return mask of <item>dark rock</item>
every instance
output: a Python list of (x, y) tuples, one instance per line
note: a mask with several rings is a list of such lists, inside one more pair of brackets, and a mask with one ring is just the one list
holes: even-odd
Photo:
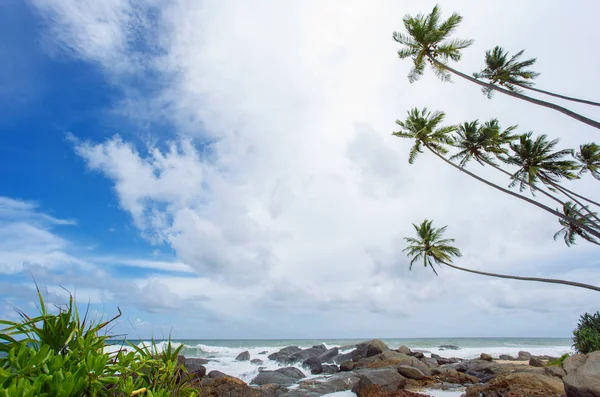
[(398, 351), (400, 353), (408, 355), (409, 355), (413, 352), (406, 346), (402, 345), (397, 349), (395, 350)]
[(430, 371), (426, 364), (413, 357), (394, 351), (389, 350), (372, 357), (359, 359), (356, 363), (356, 368), (375, 368), (396, 367), (400, 365), (408, 365), (419, 369), (427, 375), (430, 375)]
[(545, 363), (540, 359), (536, 357), (531, 357), (529, 361), (529, 365), (536, 367), (544, 367), (545, 365)]
[(485, 353), (481, 353), (480, 358), (482, 360), (488, 361), (492, 361), (493, 359), (491, 355)]
[(439, 366), (438, 360), (434, 358), (423, 357), (420, 361), (424, 363), (431, 369), (431, 368), (435, 368)]
[(351, 371), (355, 368), (356, 364), (352, 361), (344, 361), (340, 366), (340, 371)]
[(205, 369), (204, 364), (206, 364), (210, 361), (204, 359), (194, 358), (184, 358), (183, 363), (188, 372), (191, 373), (198, 371), (202, 371), (203, 368), (206, 373), (206, 367)]
[(409, 355), (414, 357), (418, 359), (421, 359), (425, 357), (423, 352), (417, 351), (413, 352), (409, 352), (411, 353)]
[(501, 365), (496, 363), (483, 360), (466, 360), (456, 364), (452, 364), (453, 368), (459, 372), (463, 372), (476, 377), (482, 382), (487, 382), (495, 376), (507, 372), (507, 369)]
[(444, 382), (455, 384), (459, 384), (463, 385), (468, 384), (476, 384), (480, 381), (477, 377), (460, 372), (454, 369), (446, 369), (437, 374), (438, 378)]
[(322, 364), (323, 363), (332, 362), (334, 357), (335, 357), (339, 354), (339, 350), (336, 346), (334, 348), (327, 350), (319, 355), (318, 358)]
[(356, 349), (347, 353), (339, 354), (333, 358), (333, 360), (336, 364), (340, 364), (344, 362), (352, 360), (356, 357), (360, 357), (360, 353), (358, 349)]
[(280, 368), (274, 371), (296, 379), (297, 380), (301, 379), (306, 377), (304, 373), (302, 371), (297, 368), (293, 367), (287, 367), (283, 368)]
[(252, 364), (261, 365), (264, 363), (263, 360), (259, 359), (253, 359), (250, 361)]
[(355, 345), (344, 345), (340, 347), (339, 348), (340, 352), (341, 351), (353, 349), (355, 348)]
[(285, 353), (277, 352), (275, 353), (273, 353), (268, 356), (268, 359), (281, 363), (288, 363), (290, 360), (290, 355)]
[(277, 370), (278, 371), (263, 371), (258, 374), (251, 382), (251, 384), (261, 385), (272, 384), (270, 383), (286, 386), (290, 386), (296, 383), (299, 378), (292, 376), (290, 376)]
[(268, 353), (268, 351), (262, 351), (258, 353), (260, 355), (264, 355)]
[(558, 366), (551, 366), (549, 367), (545, 367), (545, 374), (549, 376), (554, 376), (562, 379), (566, 374), (566, 373), (563, 368), (562, 368)]
[(310, 370), (311, 374), (316, 375), (314, 374), (319, 374), (323, 372), (323, 367), (320, 360), (316, 357), (309, 357), (303, 362), (302, 366), (305, 368)]
[(503, 354), (501, 355), (499, 355), (499, 359), (502, 360), (514, 360), (516, 359), (512, 356)]
[(596, 351), (586, 355), (582, 354), (576, 354), (564, 360), (562, 366), (566, 373), (562, 379), (564, 382), (565, 390), (567, 397), (600, 397), (600, 351)]
[(429, 377), (422, 372), (422, 371), (417, 368), (406, 365), (401, 365), (397, 367), (397, 371), (403, 376), (407, 378), (412, 379), (421, 380), (426, 378)]
[(441, 359), (444, 357), (441, 357), (441, 356), (434, 353), (432, 353), (431, 356), (431, 358), (437, 359)]
[(529, 352), (525, 351), (519, 351), (518, 354), (518, 358), (516, 359), (524, 361), (528, 361), (532, 356)]
[(285, 354), (290, 355), (298, 352), (303, 350), (297, 346), (289, 346), (284, 348), (283, 348), (278, 352)]
[(313, 348), (306, 349), (299, 352), (293, 353), (289, 358), (289, 362), (302, 362), (309, 358), (310, 357), (317, 357), (325, 351), (318, 347), (317, 348), (313, 347)]
[(520, 372), (516, 373), (501, 375), (491, 380), (486, 384), (479, 384), (468, 387), (466, 391), (465, 397), (482, 397), (517, 396), (531, 396), (558, 397), (563, 394), (563, 384), (559, 379), (539, 374)]
[(441, 350), (459, 350), (460, 348), (460, 347), (453, 345), (440, 345), (439, 348)]
[(312, 346), (312, 349), (321, 350), (319, 351), (323, 352), (327, 351), (327, 347), (323, 344), (319, 345), (316, 345)]
[(208, 376), (203, 378), (200, 387), (197, 391), (199, 397), (217, 397), (224, 396), (247, 397), (267, 397), (260, 390), (253, 389), (240, 379), (223, 374), (217, 371), (211, 371)]
[(262, 385), (258, 387), (258, 391), (260, 392), (262, 397), (280, 397), (284, 395), (289, 390), (285, 387), (280, 385), (272, 384), (265, 384), (267, 385)]
[(406, 383), (406, 379), (395, 370), (388, 368), (383, 368), (381, 369), (363, 369), (356, 371), (359, 377), (359, 381), (352, 389), (353, 392), (357, 394), (357, 396), (369, 396), (371, 395), (367, 390), (371, 389), (372, 386), (377, 385), (383, 390), (390, 391), (395, 391), (403, 387)]
[(214, 370), (213, 370), (208, 373), (208, 378), (215, 379), (226, 377), (232, 377), (220, 371)]
[(334, 374), (339, 372), (339, 369), (337, 365), (333, 364), (323, 364), (322, 367), (322, 373), (325, 374)]
[(385, 343), (378, 339), (374, 339), (372, 340), (360, 343), (356, 346), (358, 351), (360, 352), (361, 356), (366, 358), (371, 357), (389, 350), (388, 346)]
[(250, 360), (250, 353), (247, 351), (245, 351), (237, 355), (237, 356), (235, 359), (235, 360), (240, 361), (246, 361)]

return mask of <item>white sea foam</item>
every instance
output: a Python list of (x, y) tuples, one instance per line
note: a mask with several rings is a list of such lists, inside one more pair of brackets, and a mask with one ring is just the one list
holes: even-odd
[(493, 346), (487, 347), (475, 347), (461, 348), (457, 350), (443, 350), (439, 348), (425, 348), (419, 349), (427, 352), (437, 354), (443, 357), (454, 357), (466, 359), (470, 359), (479, 357), (481, 353), (486, 353), (497, 359), (502, 353), (516, 357), (519, 351), (526, 351), (535, 356), (538, 355), (546, 355), (555, 357), (559, 357), (566, 353), (573, 353), (572, 348), (564, 345), (560, 346), (541, 346), (537, 347), (528, 345), (516, 345), (514, 346), (503, 346), (497, 347)]

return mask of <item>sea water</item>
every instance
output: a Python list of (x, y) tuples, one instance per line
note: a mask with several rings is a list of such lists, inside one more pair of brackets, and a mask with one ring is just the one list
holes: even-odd
[[(317, 345), (323, 344), (328, 348), (339, 347), (343, 353), (352, 350), (356, 344), (366, 339), (299, 339), (297, 340), (172, 340), (175, 345), (184, 344), (181, 355), (194, 358), (204, 358), (210, 360), (206, 365), (207, 371), (216, 370), (241, 379), (248, 383), (258, 374), (259, 369), (270, 370), (279, 368), (283, 365), (268, 359), (267, 356), (287, 346), (297, 346), (304, 349)], [(480, 353), (487, 353), (496, 358), (501, 354), (508, 354), (516, 357), (519, 351), (527, 351), (533, 355), (545, 355), (558, 357), (566, 353), (572, 353), (572, 340), (565, 338), (401, 338), (399, 339), (382, 339), (390, 348), (395, 349), (402, 345), (408, 346), (412, 351), (422, 351), (427, 357), (433, 353), (445, 357), (454, 357), (467, 359), (479, 357)], [(261, 365), (253, 364), (249, 361), (235, 361), (236, 356), (243, 351), (249, 351), (251, 359), (259, 359), (263, 361)], [(459, 397), (462, 392), (428, 391), (426, 393), (436, 397)], [(331, 395), (335, 397), (355, 396), (350, 392), (342, 392)], [(109, 350), (118, 350), (121, 344), (117, 341), (113, 341), (114, 345)], [(163, 341), (157, 341), (159, 349), (167, 344)], [(138, 345), (144, 341), (129, 341)], [(441, 346), (452, 346), (452, 348), (445, 348)]]

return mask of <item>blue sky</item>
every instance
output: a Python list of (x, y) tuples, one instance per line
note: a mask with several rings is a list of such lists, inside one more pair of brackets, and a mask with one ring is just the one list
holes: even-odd
[[(118, 306), (125, 311), (115, 330), (135, 336), (172, 335), (184, 338), (235, 338), (481, 336), (568, 336), (581, 313), (595, 309), (593, 293), (562, 287), (488, 279), (444, 269), (437, 278), (427, 269), (408, 270), (401, 240), (426, 216), (446, 225), (463, 252), (463, 266), (493, 271), (596, 282), (600, 279), (596, 248), (581, 243), (570, 249), (552, 240), (557, 220), (476, 183), (424, 155), (411, 167), (406, 162), (409, 144), (391, 136), (396, 120), (414, 105), (446, 110), (449, 123), (498, 117), (503, 125), (520, 124), (520, 131), (543, 131), (569, 148), (595, 139), (595, 133), (556, 113), (503, 98), (485, 99), (476, 87), (460, 81), (444, 85), (428, 72), (420, 82), (410, 85), (406, 78), (410, 65), (397, 59), (391, 32), (400, 28), (402, 15), (427, 11), (434, 3), (382, 2), (368, 7), (360, 2), (278, 4), (268, 1), (229, 4), (139, 1), (11, 0), (0, 5), (0, 182), (0, 314), (14, 318), (13, 306), (32, 308), (34, 277), (54, 304), (65, 300), (60, 284), (75, 292), (80, 302), (90, 301), (95, 312), (113, 314)], [(593, 22), (580, 24), (579, 7), (540, 10), (535, 1), (522, 6), (515, 17), (510, 2), (492, 5), (466, 1), (443, 2), (444, 12), (458, 11), (466, 18), (456, 36), (477, 38), (458, 66), (467, 71), (479, 68), (484, 50), (500, 42), (512, 50), (524, 48), (539, 59), (541, 87), (594, 99), (599, 83), (578, 76), (595, 76), (596, 58), (582, 62), (579, 75), (563, 75), (569, 59), (556, 59), (538, 20), (548, 20), (558, 44), (586, 48), (586, 43), (570, 43), (568, 32), (585, 27), (592, 38), (598, 32)], [(514, 22), (482, 31), (478, 20), (500, 16)], [(600, 192), (593, 180), (585, 179), (573, 186), (590, 196)], [(501, 184), (508, 183), (487, 170), (477, 170)]]

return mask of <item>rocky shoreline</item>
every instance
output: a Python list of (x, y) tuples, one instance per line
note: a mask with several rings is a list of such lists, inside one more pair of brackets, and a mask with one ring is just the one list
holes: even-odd
[[(207, 372), (210, 362), (205, 359), (180, 357), (180, 361), (187, 368), (199, 390), (199, 396), (206, 397), (229, 396), (234, 397), (316, 397), (340, 391), (352, 391), (359, 397), (407, 397), (428, 396), (419, 391), (430, 389), (465, 391), (464, 397), (520, 397), (533, 396), (556, 397), (600, 397), (600, 351), (586, 355), (577, 354), (556, 365), (548, 365), (548, 361), (557, 358), (545, 356), (533, 356), (527, 352), (519, 352), (517, 357), (502, 355), (496, 358), (484, 353), (477, 359), (463, 359), (433, 354), (429, 357), (421, 351), (413, 351), (405, 346), (392, 350), (380, 340), (375, 339), (350, 346), (328, 348), (322, 344), (305, 349), (294, 346), (286, 347), (268, 356), (268, 359), (278, 362), (282, 367), (275, 370), (259, 369), (258, 375), (248, 384), (240, 379), (215, 370)], [(250, 361), (259, 366), (263, 364), (263, 359), (252, 356), (246, 351), (239, 354), (235, 360)], [(446, 346), (447, 350), (452, 350), (453, 346)], [(307, 379), (307, 374), (315, 375)], [(348, 353), (339, 353), (351, 349)]]

